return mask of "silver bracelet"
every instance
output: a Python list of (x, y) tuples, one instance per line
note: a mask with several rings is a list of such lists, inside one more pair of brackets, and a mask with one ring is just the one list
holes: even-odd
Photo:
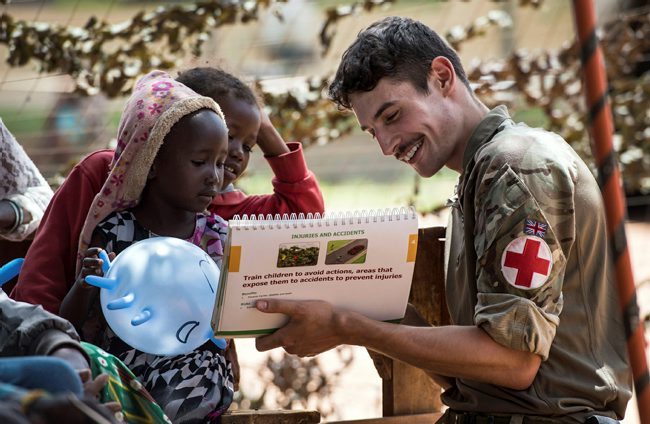
[(24, 217), (22, 209), (17, 203), (12, 200), (6, 199), (5, 199), (10, 205), (12, 208), (14, 212), (15, 216), (15, 220), (13, 226), (6, 232), (10, 233), (14, 232), (20, 225), (22, 225)]

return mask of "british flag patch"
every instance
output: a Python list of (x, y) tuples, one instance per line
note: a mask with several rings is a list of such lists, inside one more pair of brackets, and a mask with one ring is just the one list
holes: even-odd
[(536, 236), (544, 239), (546, 232), (548, 228), (548, 225), (531, 219), (525, 219), (524, 233), (526, 234)]

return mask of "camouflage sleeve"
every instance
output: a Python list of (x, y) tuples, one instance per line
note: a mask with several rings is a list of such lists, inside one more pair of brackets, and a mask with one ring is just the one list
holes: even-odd
[(475, 310), (475, 323), (487, 332), (498, 343), (516, 350), (533, 352), (546, 360), (558, 325), (563, 304), (562, 290), (567, 256), (571, 245), (574, 218), (573, 209), (564, 204), (573, 200), (573, 181), (549, 161), (545, 165), (525, 170), (521, 164), (513, 165), (503, 164), (494, 172), (485, 174), (478, 183), (475, 204), (475, 224), (474, 245), (477, 255), (477, 302)]

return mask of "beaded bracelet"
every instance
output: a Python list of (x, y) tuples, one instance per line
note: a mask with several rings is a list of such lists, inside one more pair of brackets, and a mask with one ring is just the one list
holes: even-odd
[(6, 232), (10, 233), (14, 232), (19, 226), (23, 224), (23, 221), (24, 217), (22, 209), (15, 201), (7, 199), (5, 199), (13, 209), (15, 216), (15, 220), (13, 226)]

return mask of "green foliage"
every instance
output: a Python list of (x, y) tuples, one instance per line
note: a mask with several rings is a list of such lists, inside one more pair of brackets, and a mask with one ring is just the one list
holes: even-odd
[(288, 248), (280, 248), (277, 264), (278, 267), (312, 266), (317, 264), (319, 251), (319, 247), (310, 247), (304, 248), (297, 246), (291, 246)]
[(74, 78), (77, 90), (86, 94), (95, 94), (100, 91), (111, 97), (129, 93), (135, 78), (154, 69), (174, 69), (179, 63), (179, 59), (186, 53), (200, 54), (203, 42), (209, 37), (209, 32), (222, 25), (247, 22), (256, 18), (260, 7), (266, 7), (273, 2), (283, 2), (284, 0), (229, 1), (205, 0), (187, 4), (164, 5), (149, 13), (139, 12), (127, 22), (111, 25), (93, 15), (83, 27), (77, 27), (17, 20), (4, 12), (0, 17), (0, 43), (6, 44), (9, 49), (8, 63), (12, 66), (22, 66), (31, 61), (37, 61), (42, 72), (66, 73)]
[(3, 121), (6, 127), (11, 129), (12, 134), (17, 135), (28, 135), (41, 132), (45, 122), (47, 114), (47, 111), (40, 109), (33, 109), (20, 110), (8, 107), (0, 108), (0, 117)]
[[(149, 13), (140, 12), (127, 22), (113, 26), (92, 17), (84, 27), (70, 27), (17, 20), (6, 14), (0, 15), (0, 41), (9, 47), (8, 62), (13, 66), (20, 66), (32, 61), (38, 63), (42, 71), (68, 73), (75, 79), (77, 90), (90, 95), (100, 91), (111, 97), (128, 93), (136, 77), (154, 68), (171, 69), (188, 53), (198, 54), (211, 30), (222, 25), (247, 22), (257, 18), (257, 11), (281, 0), (236, 0), (230, 1), (205, 0), (187, 4), (164, 5)], [(589, 163), (591, 158), (586, 111), (584, 105), (578, 47), (573, 41), (557, 51), (528, 52), (520, 49), (505, 59), (480, 63), (467, 71), (470, 80), (478, 83), (476, 93), (489, 106), (506, 103), (517, 116), (561, 134)], [(650, 96), (650, 76), (642, 71), (650, 50), (650, 10), (643, 8), (619, 18), (603, 27), (601, 44), (606, 58), (615, 131), (615, 140), (627, 193), (650, 193)], [(327, 79), (310, 79), (302, 87), (282, 94), (262, 93), (274, 123), (286, 139), (299, 139), (306, 145), (327, 143), (350, 133), (357, 126), (351, 115), (341, 113), (322, 95)], [(320, 38), (323, 50), (327, 51), (340, 20), (393, 4), (399, 0), (360, 0), (327, 8)], [(501, 11), (494, 11), (463, 26), (456, 26), (446, 34), (447, 40), (459, 50), (467, 40), (483, 35), (489, 26), (508, 26), (508, 17)], [(519, 0), (518, 5), (538, 7), (544, 0)]]
[(285, 140), (299, 140), (305, 146), (318, 143), (323, 144), (349, 134), (358, 126), (353, 114), (346, 112), (339, 111), (334, 104), (322, 95), (323, 91), (327, 86), (327, 80), (323, 78), (315, 78), (306, 82), (300, 87), (295, 87), (294, 90), (279, 94), (266, 93), (262, 86), (258, 84), (258, 92), (262, 93), (262, 98), (267, 108), (272, 122)]
[[(527, 116), (546, 128), (559, 134), (589, 163), (594, 163), (590, 145), (588, 114), (585, 105), (578, 43), (575, 41), (554, 52), (550, 51), (532, 54), (523, 50), (515, 51), (510, 57), (500, 60), (481, 63), (467, 71), (470, 81), (480, 81), (475, 93), (489, 106), (506, 103), (517, 113), (522, 108), (527, 110)], [(626, 192), (630, 194), (650, 194), (650, 131), (646, 130), (650, 127), (650, 73), (644, 71), (650, 51), (650, 8), (620, 16), (603, 27), (600, 43), (607, 66), (607, 75), (610, 86), (609, 100), (613, 114), (615, 148), (618, 154)], [(534, 110), (535, 115), (543, 111), (543, 116), (531, 116)]]

